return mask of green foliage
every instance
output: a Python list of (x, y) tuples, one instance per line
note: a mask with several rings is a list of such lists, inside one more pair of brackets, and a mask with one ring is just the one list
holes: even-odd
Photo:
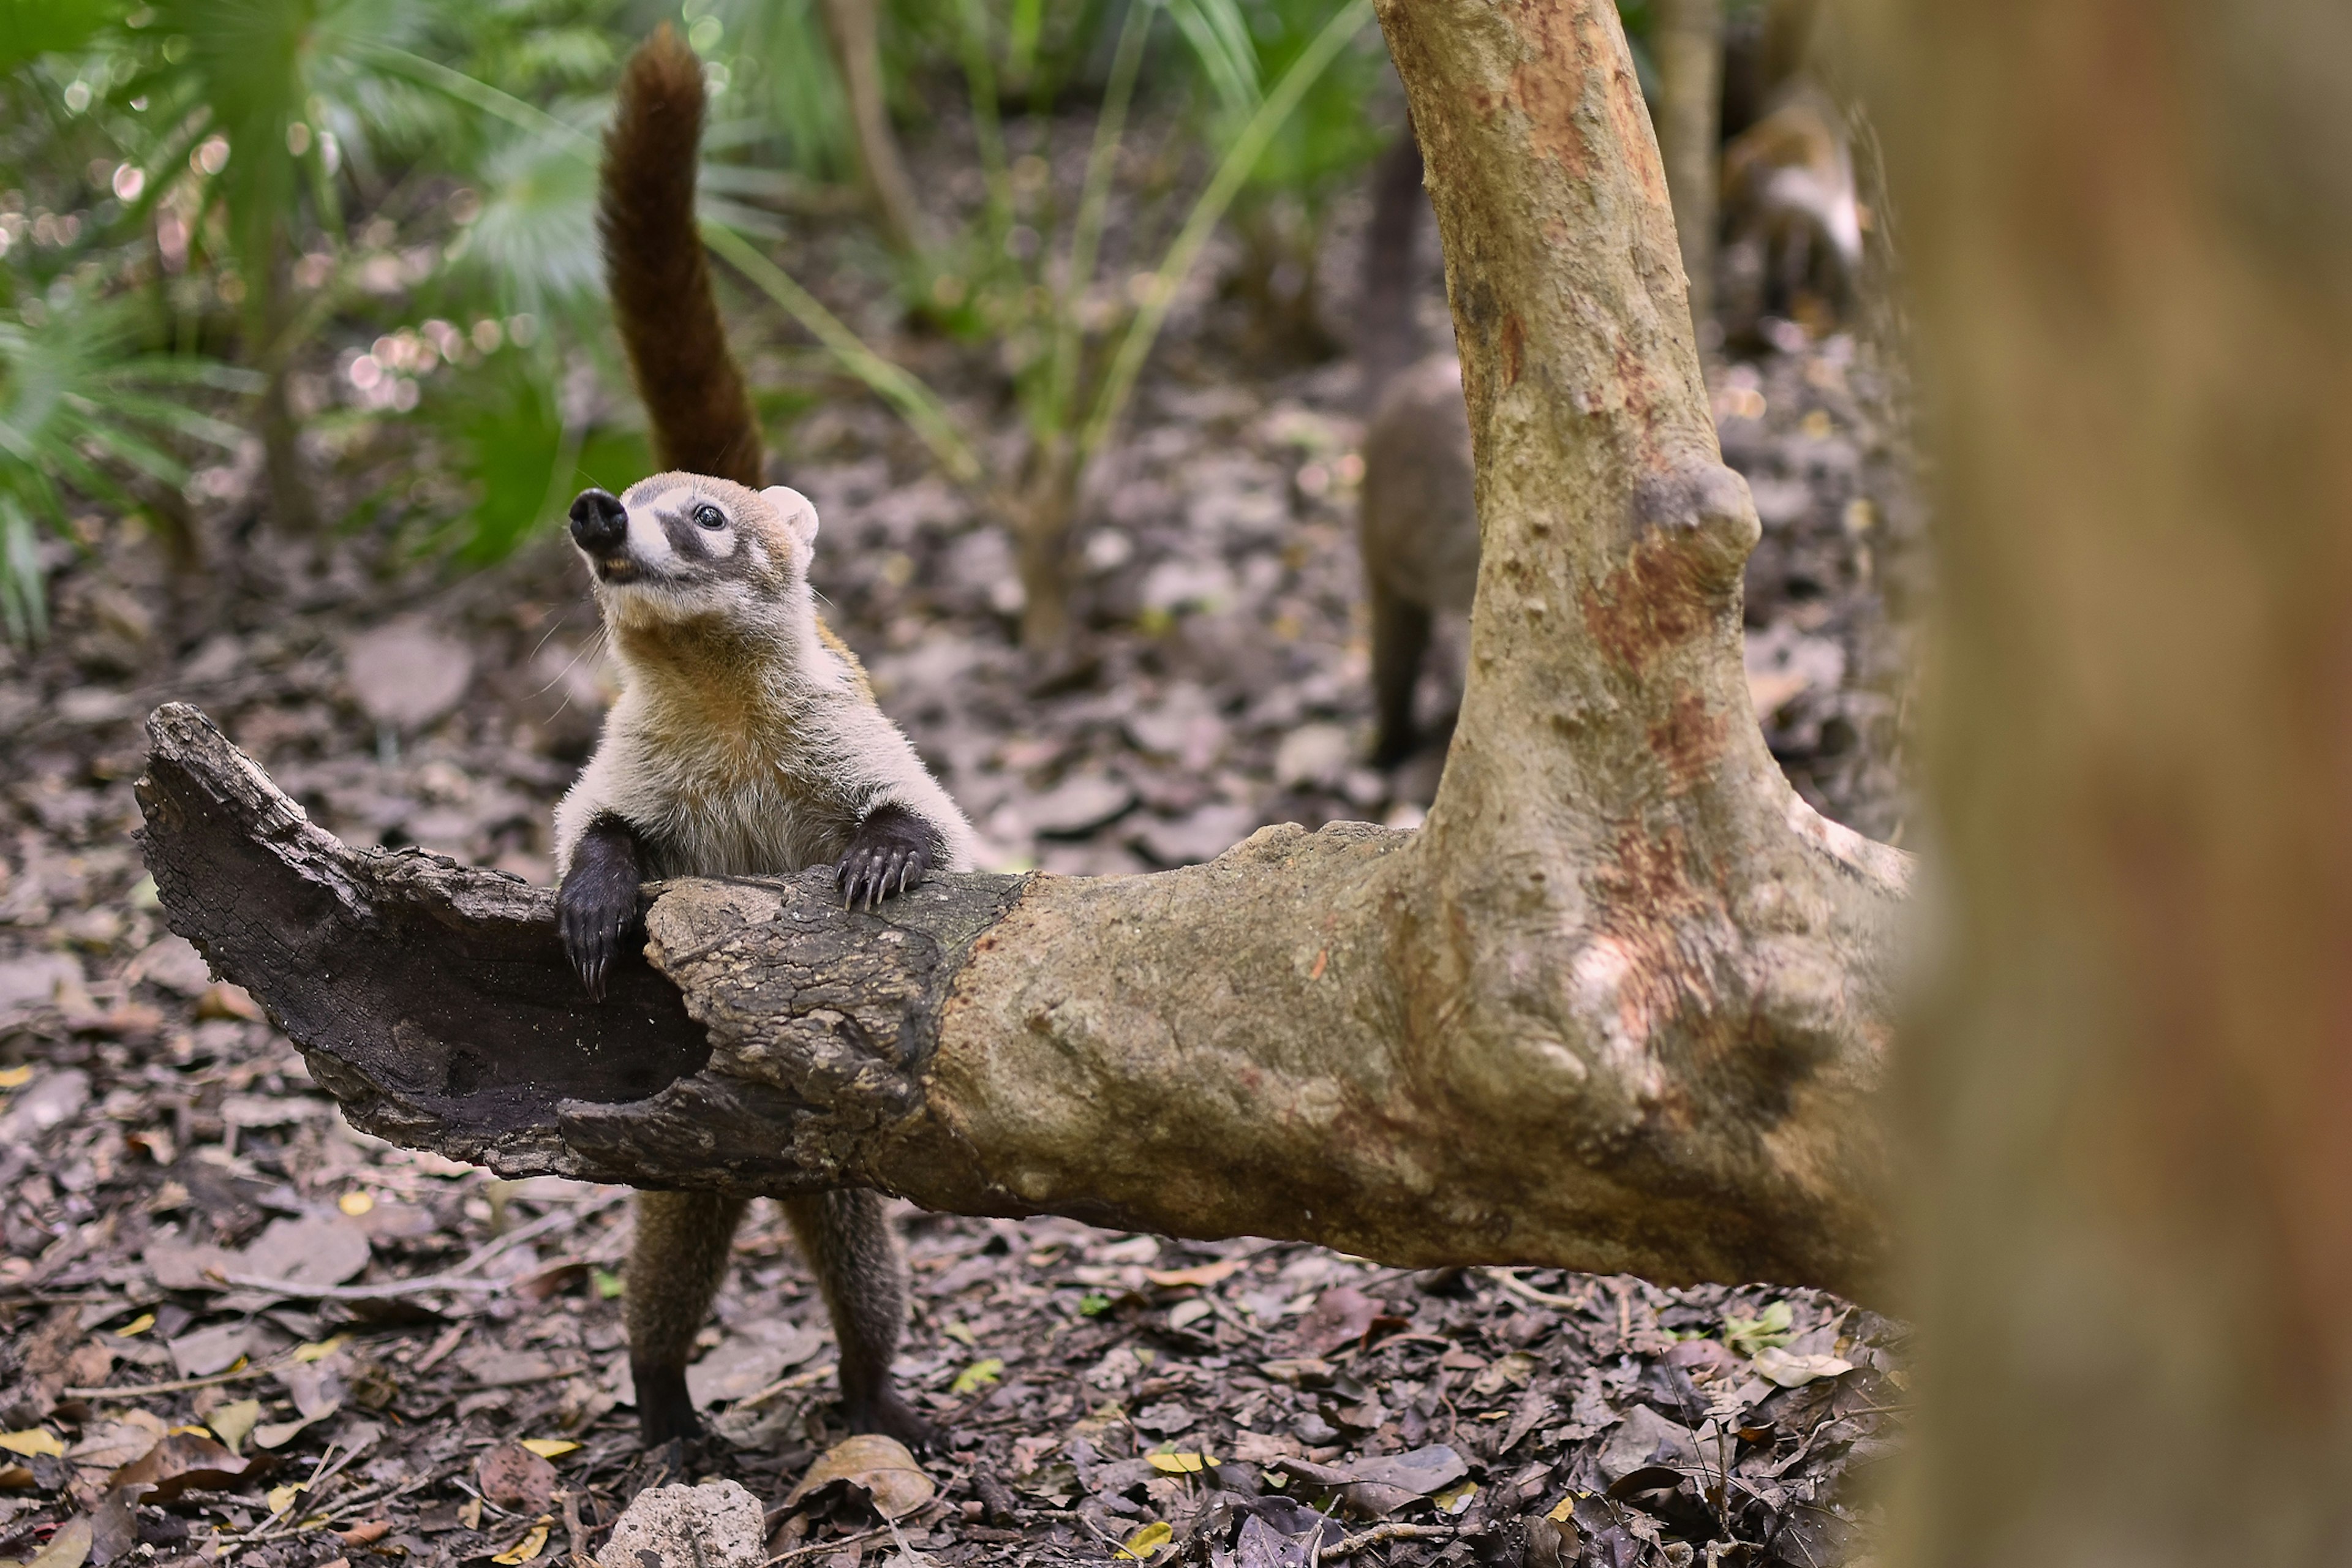
[[(1343, 48), (1306, 90), (1296, 110), (1285, 119), (1250, 174), (1249, 189), (1258, 196), (1285, 192), (1318, 206), (1379, 153), (1394, 130), (1378, 111), (1388, 70), (1384, 47), (1376, 29), (1366, 29)], [(1307, 51), (1340, 7), (1337, 0), (1223, 0), (1218, 8), (1230, 17), (1223, 30), (1240, 33), (1250, 71), (1245, 93), (1235, 95), (1223, 73), (1213, 74), (1223, 142), (1230, 140), (1258, 102), (1257, 83), (1276, 81)], [(1191, 0), (1173, 13), (1181, 18), (1192, 8), (1205, 8), (1205, 0)], [(1198, 44), (1194, 54), (1206, 64), (1209, 57)]]
[(102, 26), (116, 19), (128, 6), (120, 0), (0, 0), (0, 71), (11, 70), (46, 53), (76, 49), (84, 46)]
[(1748, 1319), (1727, 1313), (1723, 1320), (1724, 1339), (1727, 1345), (1744, 1356), (1752, 1357), (1761, 1350), (1788, 1344), (1793, 1337), (1793, 1316), (1791, 1305), (1785, 1300), (1769, 1303), (1756, 1319)]
[[(595, 135), (616, 61), (651, 19), (644, 0), (0, 0), (0, 187), (23, 194), (0, 227), (0, 605), (13, 636), (38, 629), (40, 538), (89, 500), (122, 507), (184, 482), (194, 447), (225, 443), (258, 409), (285, 409), (287, 379), (318, 334), (410, 343), (439, 332), (465, 360), (460, 373), (358, 364), (325, 423), (404, 412), (478, 499), (433, 537), (463, 563), (489, 561), (530, 533), (579, 482), (625, 479), (646, 462), (641, 439), (565, 418), (604, 400), (557, 393), (583, 374), (614, 378), (593, 226)], [(1365, 112), (1384, 70), (1373, 30), (1350, 24), (1352, 42), (1326, 37), (1343, 0), (894, 0), (883, 13), (884, 74), (899, 110), (919, 119), (944, 82), (961, 88), (978, 117), (988, 200), (979, 219), (908, 279), (924, 310), (1002, 356), (1051, 482), (1065, 489), (1113, 427), (1174, 295), (1223, 214), (1284, 193), (1335, 189), (1378, 140)], [(845, 181), (855, 168), (845, 108), (817, 0), (684, 0), (677, 19), (712, 64), (711, 150), (758, 148), (707, 180), (712, 244), (908, 419), (950, 472), (1002, 498), (1039, 476), (984, 473), (978, 443), (923, 384), (874, 353), (742, 237), (780, 232), (758, 204), (794, 193), (790, 180)], [(1043, 159), (1009, 157), (1000, 105), (1026, 105), (1038, 146), (1046, 115), (1095, 102), (1095, 142), (1081, 190), (1058, 191)], [(1213, 160), (1205, 185), (1183, 195), (1181, 151), (1129, 147), (1129, 114), (1139, 95), (1194, 93)], [(525, 315), (542, 329), (535, 345), (464, 348)], [(284, 413), (261, 418), (275, 454), (293, 438)], [(263, 374), (232, 372), (205, 354), (228, 354)]]
[(475, 503), (442, 537), (461, 561), (475, 565), (500, 559), (555, 515), (577, 490), (592, 483), (617, 490), (649, 470), (651, 455), (641, 435), (594, 428), (565, 417), (557, 394), (562, 367), (547, 355), (509, 349), (469, 368), (450, 391), (430, 404), (428, 416), (456, 458), (454, 468), (476, 492)]
[(847, 102), (818, 10), (818, 0), (688, 0), (682, 12), (689, 42), (703, 57), (726, 62), (713, 82), (726, 85), (719, 103), (727, 112), (752, 117), (774, 135), (782, 165), (811, 179), (845, 183), (855, 175), (855, 158)]
[[(619, 0), (159, 0), (131, 5), (57, 0), (0, 10), (0, 185), (25, 191), (26, 215), (0, 215), (0, 255), (36, 210), (45, 213), (39, 245), (15, 245), (13, 294), (55, 301), (52, 316), (27, 303), (8, 346), (12, 404), (39, 409), (42, 385), (106, 384), (110, 421), (74, 429), (72, 397), (43, 418), (13, 417), (0, 574), (12, 633), (28, 635), (39, 623), (37, 534), (64, 518), (68, 494), (129, 505), (115, 475), (133, 469), (155, 485), (176, 485), (187, 440), (219, 438), (244, 406), (217, 394), (239, 380), (190, 353), (159, 359), (134, 340), (226, 346), (269, 375), (283, 375), (305, 343), (331, 322), (370, 332), (436, 310), (461, 320), (527, 312), (578, 339), (604, 331), (593, 228), (594, 121), (619, 47), (608, 23)], [(509, 502), (521, 454), (538, 462), (542, 496), (558, 452), (551, 437), (496, 453), (479, 440), (485, 506), (453, 532), (469, 560), (486, 558), (520, 535)], [(68, 318), (94, 323), (81, 358), (60, 357), (48, 328)], [(168, 387), (162, 410), (118, 395), (132, 384)], [(608, 437), (580, 432), (572, 459), (595, 458)], [(542, 381), (560, 380), (561, 354), (549, 335)]]
[(131, 300), (91, 301), (68, 292), (58, 307), (34, 299), (0, 319), (0, 618), (15, 641), (38, 637), (46, 626), (38, 537), (44, 528), (62, 528), (69, 520), (68, 491), (135, 512), (145, 507), (134, 486), (140, 479), (177, 490), (188, 481), (187, 468), (173, 450), (175, 437), (230, 449), (241, 437), (237, 429), (189, 405), (189, 393), (257, 391), (257, 379), (201, 361), (142, 353), (136, 346)]

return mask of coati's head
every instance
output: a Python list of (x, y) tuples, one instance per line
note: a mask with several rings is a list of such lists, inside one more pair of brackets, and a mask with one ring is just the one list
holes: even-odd
[(805, 613), (805, 585), (819, 521), (814, 507), (802, 493), (781, 485), (758, 491), (723, 479), (674, 472), (642, 479), (618, 499), (599, 488), (582, 491), (570, 510), (572, 537), (592, 569), (595, 594), (608, 625), (622, 633), (705, 621), (740, 631), (784, 630)]

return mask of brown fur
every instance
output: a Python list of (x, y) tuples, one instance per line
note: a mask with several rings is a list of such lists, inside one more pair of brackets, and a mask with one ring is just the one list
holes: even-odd
[(1373, 167), (1373, 209), (1365, 239), (1364, 266), (1360, 298), (1357, 355), (1362, 372), (1359, 403), (1367, 416), (1377, 408), (1390, 383), (1426, 353), (1419, 325), (1420, 236), (1430, 203), (1423, 187), (1423, 161), (1410, 118), (1402, 133)]
[(1414, 723), (1414, 697), (1438, 614), (1466, 613), (1475, 578), (1478, 543), (1467, 417), (1453, 353), (1423, 354), (1418, 324), (1419, 237), (1430, 204), (1423, 184), (1423, 163), (1409, 123), (1403, 137), (1384, 155), (1374, 173), (1373, 212), (1367, 241), (1359, 354), (1363, 373), (1361, 401), (1367, 414), (1359, 540), (1366, 573), (1378, 735), (1372, 760), (1384, 767), (1404, 762), (1423, 739)]
[(651, 419), (657, 468), (726, 478), (756, 489), (764, 483), (761, 442), (749, 394), (725, 340), (694, 215), (696, 174), (705, 102), (700, 62), (665, 23), (635, 52), (623, 76), (615, 117), (605, 139), (599, 216), (613, 307), (635, 380)]

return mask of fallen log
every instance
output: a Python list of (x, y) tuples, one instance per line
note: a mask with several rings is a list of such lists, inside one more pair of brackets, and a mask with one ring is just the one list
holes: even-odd
[[(826, 874), (648, 886), (648, 962), (625, 965), (602, 1005), (586, 1001), (556, 942), (551, 891), (418, 851), (353, 849), (315, 826), (196, 710), (174, 704), (151, 720), (152, 760), (140, 785), (148, 857), (171, 920), (223, 973), (255, 991), (358, 1128), (501, 1171), (767, 1194), (853, 1182), (889, 1189), (932, 1208), (978, 1214), (1060, 1213), (1101, 1224), (1206, 1237), (1245, 1233), (1312, 1238), (1402, 1263), (1549, 1262), (1675, 1278), (1779, 1278), (1861, 1289), (1880, 1246), (1867, 1184), (1807, 1191), (1802, 1171), (1773, 1171), (1769, 1145), (1839, 1131), (1797, 1120), (1728, 1062), (1708, 1064), (1733, 1121), (1672, 1128), (1702, 1107), (1682, 1085), (1674, 1099), (1570, 1068), (1559, 1044), (1541, 1038), (1465, 1074), (1444, 1054), (1406, 1049), (1400, 926), (1413, 836), (1357, 825), (1268, 828), (1211, 865), (1140, 879), (944, 876), (871, 913), (841, 910)], [(1728, 1132), (1746, 1148), (1687, 1157)]]
[(1142, 878), (945, 877), (871, 913), (838, 910), (825, 874), (649, 887), (647, 957), (589, 1005), (558, 951), (550, 891), (418, 854), (353, 850), (316, 827), (193, 709), (160, 710), (142, 794), (150, 861), (172, 925), (263, 1001), (361, 1127), (499, 1169), (766, 1194), (855, 1182), (958, 1213), (1042, 1213), (1201, 1237), (1246, 1233), (1315, 1240), (1401, 1264), (1548, 1264), (1683, 1280), (1777, 1279), (1865, 1295), (1881, 1289), (1891, 1228), (1880, 1103), (1905, 858), (1821, 819), (1796, 796), (1762, 744), (1741, 668), (1740, 570), (1759, 528), (1744, 482), (1718, 461), (1657, 153), (1613, 8), (1593, 0), (1495, 10), (1463, 0), (1390, 1), (1381, 15), (1410, 96), (1443, 235), (1479, 469), (1482, 554), (1467, 689), (1441, 792), (1423, 830), (1269, 827), (1210, 864)]

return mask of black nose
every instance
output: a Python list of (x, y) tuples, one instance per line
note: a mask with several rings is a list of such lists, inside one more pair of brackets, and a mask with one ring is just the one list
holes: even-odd
[(627, 512), (618, 499), (603, 489), (593, 488), (582, 491), (570, 508), (571, 531), (578, 546), (593, 554), (603, 554), (617, 549), (627, 536)]

